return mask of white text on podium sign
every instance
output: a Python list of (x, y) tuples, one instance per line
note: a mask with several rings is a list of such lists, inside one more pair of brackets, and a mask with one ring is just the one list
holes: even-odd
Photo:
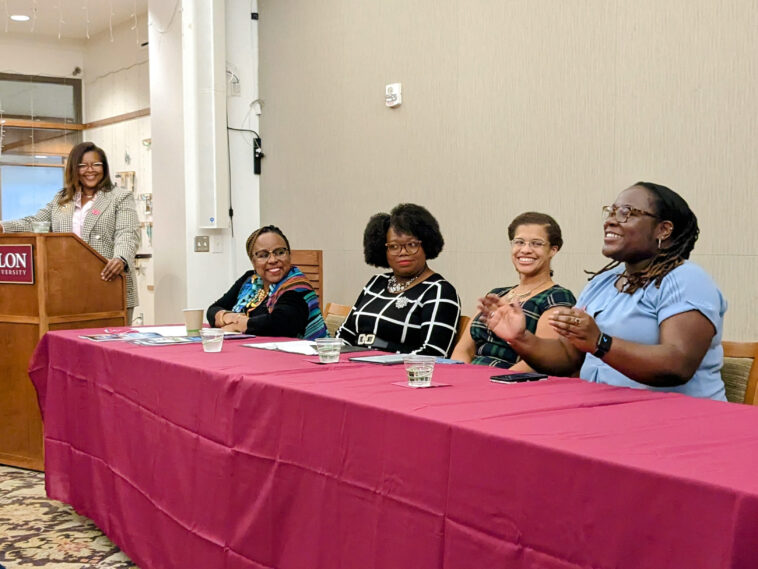
[(28, 244), (20, 245), (8, 245), (0, 244), (0, 283), (34, 284), (34, 269), (32, 249), (32, 245)]

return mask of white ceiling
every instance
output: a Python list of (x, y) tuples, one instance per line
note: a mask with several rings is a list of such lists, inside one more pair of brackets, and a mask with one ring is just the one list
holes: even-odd
[[(50, 38), (60, 38), (87, 40), (87, 31), (90, 37), (107, 30), (111, 27), (133, 19), (135, 12), (139, 17), (147, 12), (148, 0), (0, 0), (0, 35), (5, 32)], [(32, 20), (25, 22), (10, 21), (9, 15), (24, 14), (29, 16)], [(170, 2), (173, 0), (160, 0), (164, 2)]]

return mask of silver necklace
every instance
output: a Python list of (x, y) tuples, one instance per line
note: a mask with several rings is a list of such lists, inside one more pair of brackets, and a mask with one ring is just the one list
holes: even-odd
[(408, 289), (421, 275), (424, 272), (425, 268), (418, 273), (409, 279), (402, 281), (393, 274), (389, 279), (387, 286), (387, 291), (393, 294), (401, 293)]
[(508, 303), (514, 300), (518, 301), (519, 303), (523, 303), (523, 299), (536, 290), (551, 280), (552, 279), (548, 278), (525, 292), (521, 293), (516, 293), (515, 290), (519, 285), (516, 286), (506, 293), (505, 298)]

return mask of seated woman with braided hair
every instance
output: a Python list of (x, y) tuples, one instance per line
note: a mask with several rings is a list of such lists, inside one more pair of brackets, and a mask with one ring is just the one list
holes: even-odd
[(246, 241), (246, 249), (254, 268), (242, 275), (226, 293), (207, 309), (207, 318), (210, 325), (228, 330), (263, 336), (298, 337), (310, 340), (328, 335), (320, 310), (318, 295), (300, 269), (291, 264), (289, 241), (277, 226), (267, 225), (253, 232)]
[(648, 182), (639, 182), (620, 193), (614, 204), (603, 208), (604, 226), (603, 254), (613, 261), (591, 276), (574, 308), (560, 308), (550, 317), (550, 324), (560, 336), (557, 340), (541, 338), (525, 331), (523, 312), (518, 303), (506, 303), (491, 294), (480, 300), (480, 308), (486, 314), (489, 328), (510, 344), (534, 369), (551, 374), (567, 376), (580, 370), (579, 376), (588, 381), (627, 387), (676, 392), (699, 397), (725, 401), (724, 385), (719, 374), (723, 355), (721, 342), (726, 302), (717, 286), (706, 272), (688, 259), (699, 233), (697, 218), (683, 198), (669, 188)]

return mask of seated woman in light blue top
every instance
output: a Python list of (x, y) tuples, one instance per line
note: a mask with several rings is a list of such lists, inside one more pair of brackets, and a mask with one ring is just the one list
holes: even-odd
[(574, 308), (559, 308), (549, 322), (561, 337), (553, 340), (538, 338), (525, 330), (523, 313), (518, 303), (508, 304), (491, 295), (481, 300), (481, 308), (488, 316), (488, 326), (515, 349), (534, 369), (557, 375), (570, 375), (580, 369), (580, 377), (589, 381), (614, 385), (674, 392), (725, 401), (724, 386), (720, 375), (723, 353), (721, 342), (726, 302), (717, 286), (704, 270), (688, 260), (699, 233), (697, 219), (683, 198), (668, 188), (647, 182), (640, 182), (620, 193), (614, 205), (603, 207), (604, 227), (603, 254), (613, 261), (592, 276)]

